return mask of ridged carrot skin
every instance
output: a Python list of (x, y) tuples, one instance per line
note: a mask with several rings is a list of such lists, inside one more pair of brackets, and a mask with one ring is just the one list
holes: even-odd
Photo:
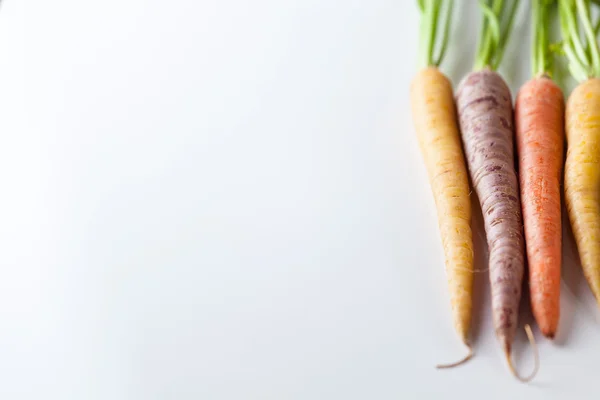
[(473, 246), (471, 226), (471, 207), (469, 183), (458, 128), (452, 86), (448, 79), (435, 67), (429, 67), (420, 71), (413, 80), (410, 93), (413, 119), (420, 146), (425, 162), (437, 209), (439, 227), (444, 249), (446, 270), (455, 329), (464, 343), (468, 345), (468, 336), (471, 318), (473, 271)]
[(531, 80), (522, 87), (517, 97), (515, 108), (516, 131), (521, 198), (529, 273), (529, 284), (532, 310), (537, 323), (545, 337), (553, 338), (556, 332), (559, 320), (560, 308), (561, 249), (562, 245), (561, 210), (561, 179), (563, 159), (564, 128), (564, 97), (560, 88), (549, 78), (543, 76)]
[(462, 81), (457, 90), (456, 98), (461, 131), (470, 176), (481, 205), (489, 250), (489, 265), (492, 299), (493, 320), (497, 338), (501, 343), (506, 354), (510, 354), (516, 330), (524, 267), (524, 245), (518, 183), (514, 163), (514, 139), (512, 107), (510, 91), (501, 76), (487, 68), (470, 74)]
[(586, 81), (577, 86), (569, 97), (566, 108), (567, 156), (565, 166), (565, 200), (573, 232), (577, 245), (584, 274), (596, 299), (600, 304), (600, 147), (600, 79), (593, 78)]

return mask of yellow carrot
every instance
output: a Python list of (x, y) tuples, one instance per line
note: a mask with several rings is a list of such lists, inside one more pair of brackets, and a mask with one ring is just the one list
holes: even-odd
[[(567, 102), (565, 118), (567, 142), (567, 156), (565, 166), (565, 200), (584, 274), (598, 303), (600, 303), (600, 131), (600, 67), (600, 50), (593, 27), (598, 23), (593, 21), (588, 8), (583, 1), (560, 0), (561, 30), (563, 34), (563, 49), (569, 61), (569, 68), (572, 74), (580, 83), (571, 94)], [(585, 39), (568, 27), (579, 25), (584, 27)], [(588, 51), (577, 51), (585, 48)]]
[(565, 198), (574, 236), (576, 241), (584, 274), (598, 302), (600, 302), (600, 150), (600, 79), (590, 79), (579, 85), (571, 94), (568, 101), (566, 111), (566, 129), (568, 148), (565, 169)]
[(439, 226), (443, 244), (448, 282), (455, 328), (463, 342), (469, 347), (468, 337), (471, 318), (473, 270), (473, 249), (471, 224), (471, 207), (469, 183), (457, 123), (452, 87), (447, 78), (436, 67), (429, 67), (420, 71), (412, 82), (411, 91), (412, 114), (421, 150), (424, 158), (436, 204)]
[[(456, 117), (456, 111), (451, 83), (437, 68), (442, 61), (448, 42), (449, 27), (453, 8), (453, 0), (429, 0), (418, 2), (422, 14), (421, 25), (421, 60), (422, 69), (413, 80), (410, 92), (413, 119), (419, 143), (425, 162), (436, 205), (439, 225), (445, 256), (446, 272), (449, 288), (454, 325), (457, 332), (463, 342), (469, 349), (468, 355), (458, 362), (446, 365), (439, 365), (438, 368), (458, 366), (472, 357), (472, 352), (469, 342), (469, 330), (471, 318), (473, 271), (473, 248), (471, 226), (471, 208), (469, 184)], [(433, 53), (439, 17), (445, 20), (438, 57), (434, 59)]]

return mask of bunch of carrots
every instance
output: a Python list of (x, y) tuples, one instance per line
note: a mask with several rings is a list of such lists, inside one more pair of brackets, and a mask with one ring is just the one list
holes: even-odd
[[(494, 329), (512, 374), (523, 382), (532, 379), (537, 371), (539, 362), (531, 328), (525, 326), (535, 357), (535, 370), (524, 378), (514, 368), (511, 354), (518, 323), (518, 313), (527, 262), (531, 306), (536, 323), (543, 335), (550, 339), (555, 338), (560, 316), (560, 291), (562, 232), (561, 197), (563, 193), (584, 273), (596, 299), (600, 304), (600, 53), (597, 36), (600, 31), (600, 20), (592, 21), (591, 0), (531, 0), (533, 35), (531, 47), (532, 78), (519, 89), (513, 109), (512, 96), (506, 82), (496, 71), (502, 60), (517, 11), (518, 0), (478, 0), (483, 19), (473, 72), (465, 76), (454, 93), (449, 80), (439, 69), (448, 47), (454, 0), (418, 0), (421, 17), (419, 71), (413, 80), (410, 92), (414, 125), (434, 196), (443, 246), (452, 313), (456, 331), (468, 350), (467, 357), (455, 363), (437, 366), (443, 368), (458, 366), (473, 356), (469, 336), (473, 291), (474, 255), (471, 225), (471, 192), (475, 193), (482, 211), (489, 252), (489, 271)], [(579, 83), (565, 104), (562, 90), (552, 79), (554, 55), (565, 56), (571, 74)], [(561, 42), (552, 44), (550, 25), (555, 14), (560, 18)], [(566, 161), (564, 155), (566, 137)]]

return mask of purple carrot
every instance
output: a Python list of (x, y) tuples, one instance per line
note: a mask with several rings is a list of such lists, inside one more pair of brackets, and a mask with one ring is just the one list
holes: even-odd
[(524, 241), (518, 182), (514, 164), (514, 134), (511, 97), (509, 89), (500, 75), (490, 70), (482, 70), (469, 74), (461, 83), (457, 91), (457, 104), (464, 147), (470, 175), (476, 192), (480, 200), (490, 254), (489, 264), (494, 325), (497, 336), (507, 354), (511, 353), (511, 345), (515, 337), (522, 282), (524, 271)]
[[(525, 328), (535, 354), (535, 367), (531, 375), (522, 378), (516, 371), (512, 361), (511, 350), (517, 327), (519, 306), (524, 273), (525, 250), (518, 180), (515, 168), (513, 111), (510, 90), (500, 75), (494, 71), (500, 63), (519, 1), (513, 0), (509, 2), (495, 1), (491, 7), (485, 2), (478, 2), (483, 11), (484, 22), (476, 58), (475, 71), (466, 76), (457, 89), (456, 100), (462, 139), (470, 177), (481, 206), (489, 250), (489, 263), (494, 329), (505, 355), (510, 371), (521, 381), (531, 380), (537, 372), (539, 363), (535, 341), (528, 324)], [(491, 26), (504, 27), (500, 32), (492, 30)]]

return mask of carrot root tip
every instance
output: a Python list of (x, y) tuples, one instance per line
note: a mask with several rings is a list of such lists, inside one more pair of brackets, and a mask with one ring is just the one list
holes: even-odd
[(553, 332), (549, 333), (545, 333), (544, 336), (549, 339), (552, 340), (555, 338), (555, 333)]
[(528, 382), (534, 378), (537, 373), (539, 369), (539, 356), (534, 336), (530, 326), (525, 324), (525, 330), (529, 341), (531, 346), (534, 353), (534, 368), (532, 372), (527, 376), (523, 377), (517, 372), (512, 361), (510, 349), (505, 349), (505, 355), (508, 366), (511, 372), (515, 378), (522, 382)]
[(438, 369), (447, 369), (456, 367), (461, 365), (465, 363), (470, 360), (473, 356), (474, 354), (472, 350), (472, 347), (468, 344), (467, 343), (468, 353), (464, 358), (463, 358), (455, 362), (447, 364), (440, 364), (436, 365), (437, 370)]

